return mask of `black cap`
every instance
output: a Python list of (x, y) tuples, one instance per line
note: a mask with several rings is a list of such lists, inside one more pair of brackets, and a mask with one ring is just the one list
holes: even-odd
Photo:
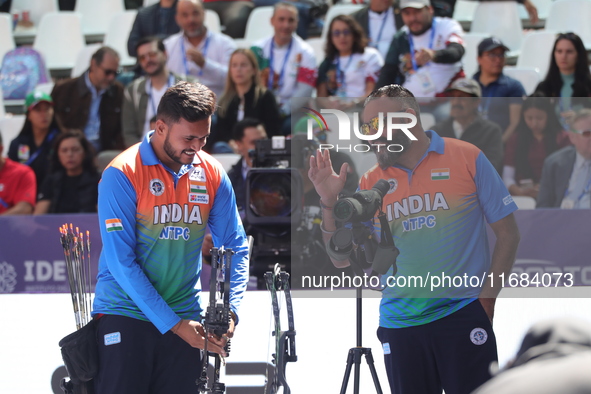
[(480, 42), (478, 46), (478, 56), (481, 56), (483, 53), (500, 47), (504, 49), (504, 51), (509, 51), (509, 48), (504, 45), (501, 40), (495, 37), (489, 37)]

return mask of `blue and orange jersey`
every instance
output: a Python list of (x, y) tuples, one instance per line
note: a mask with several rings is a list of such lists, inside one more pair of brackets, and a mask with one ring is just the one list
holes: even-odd
[(192, 165), (186, 165), (177, 173), (164, 166), (157, 158), (150, 143), (151, 133), (145, 139), (117, 156), (104, 171), (99, 187), (98, 209), (103, 247), (100, 257), (93, 314), (115, 314), (150, 321), (163, 333), (169, 330), (181, 319), (200, 320), (202, 309), (200, 302), (201, 249), (207, 225), (210, 229), (214, 245), (232, 249), (236, 254), (232, 257), (230, 302), (232, 311), (236, 313), (248, 280), (248, 247), (231, 184), (222, 166), (204, 152), (198, 152)]
[(486, 222), (493, 223), (514, 212), (517, 208), (499, 175), (481, 151), (471, 144), (455, 139), (442, 138), (432, 131), (426, 131), (431, 140), (428, 150), (413, 170), (395, 166), (383, 169), (376, 165), (365, 174), (360, 181), (360, 189), (371, 189), (380, 178), (390, 182), (390, 189), (384, 198), (382, 209), (386, 215), (396, 245), (400, 251), (397, 261), (398, 272), (393, 278), (405, 277), (404, 286), (388, 285), (386, 278), (392, 274), (392, 269), (382, 278), (384, 287), (380, 310), (380, 326), (394, 328), (425, 324), (444, 317), (458, 310), (478, 297), (482, 281), (463, 282), (446, 282), (432, 290), (433, 276), (464, 277), (476, 276), (481, 279), (489, 272), (491, 260), (486, 231)]

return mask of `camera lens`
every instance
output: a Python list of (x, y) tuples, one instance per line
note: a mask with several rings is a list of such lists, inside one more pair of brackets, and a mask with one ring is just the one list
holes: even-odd
[(251, 181), (249, 201), (252, 210), (258, 217), (266, 217), (289, 216), (291, 213), (291, 182), (290, 177), (285, 174), (260, 174)]

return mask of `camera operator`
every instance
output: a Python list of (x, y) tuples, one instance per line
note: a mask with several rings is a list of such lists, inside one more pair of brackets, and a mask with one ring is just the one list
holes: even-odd
[[(378, 337), (382, 343), (389, 382), (393, 393), (434, 394), (444, 390), (448, 394), (469, 393), (490, 378), (489, 364), (497, 359), (496, 342), (492, 326), (495, 300), (500, 290), (499, 275), (511, 271), (519, 241), (519, 232), (512, 213), (517, 209), (497, 172), (478, 148), (459, 140), (442, 138), (432, 131), (424, 131), (420, 123), (420, 110), (412, 93), (399, 85), (389, 85), (372, 92), (366, 100), (362, 120), (375, 135), (379, 117), (395, 111), (415, 115), (418, 123), (408, 131), (417, 139), (412, 141), (402, 130), (394, 129), (391, 140), (381, 137), (370, 142), (379, 163), (362, 176), (360, 189), (369, 189), (380, 179), (387, 180), (391, 186), (384, 198), (384, 208), (392, 235), (400, 252), (396, 262), (398, 273), (387, 280), (415, 275), (423, 277), (445, 274), (454, 276), (490, 274), (483, 287), (463, 288), (459, 298), (440, 291), (429, 293), (429, 288), (385, 286), (382, 296)], [(337, 229), (332, 209), (346, 181), (348, 165), (343, 163), (338, 174), (333, 170), (329, 153), (324, 149), (310, 159), (309, 177), (320, 197), (323, 219), (321, 226), (326, 242)], [(497, 237), (491, 261), (486, 235), (485, 218)], [(389, 143), (401, 144), (404, 150), (394, 153), (379, 147)], [(350, 261), (332, 261), (338, 267), (348, 266)]]

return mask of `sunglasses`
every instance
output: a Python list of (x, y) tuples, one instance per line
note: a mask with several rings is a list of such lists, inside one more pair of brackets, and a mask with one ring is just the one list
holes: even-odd
[(118, 70), (106, 69), (100, 66), (97, 66), (104, 72), (107, 77), (110, 76), (116, 76), (121, 72)]
[(342, 35), (345, 37), (351, 35), (351, 31), (349, 29), (346, 29), (342, 30), (333, 30), (330, 34), (334, 37), (338, 37)]
[(591, 130), (577, 131), (579, 130), (573, 130), (574, 132), (583, 136), (584, 137), (591, 137)]
[[(379, 126), (380, 120), (381, 119), (385, 118), (382, 116), (378, 116), (371, 119), (367, 122), (362, 124), (360, 127), (360, 131), (362, 135), (371, 135), (376, 133), (374, 132), (377, 132)], [(382, 123), (383, 125), (383, 120)]]
[(141, 61), (143, 61), (149, 58), (155, 58), (158, 54), (158, 52), (154, 51), (152, 51), (145, 54), (138, 56), (138, 60)]

